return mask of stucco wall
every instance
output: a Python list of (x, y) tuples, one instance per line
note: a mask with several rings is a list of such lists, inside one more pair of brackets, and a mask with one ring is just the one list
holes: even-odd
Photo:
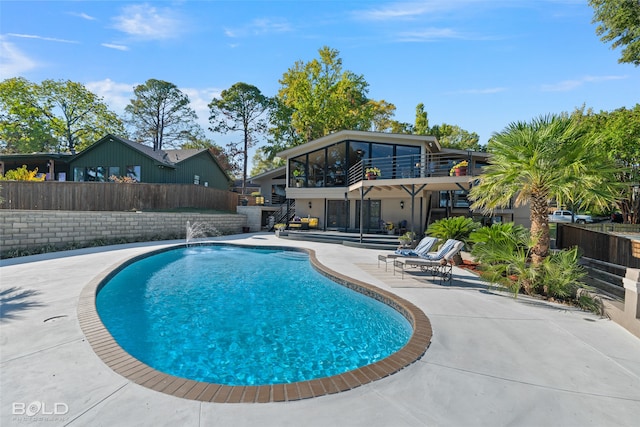
[(107, 240), (120, 238), (141, 239), (153, 236), (169, 236), (184, 237), (186, 233), (186, 222), (203, 222), (225, 234), (241, 233), (247, 222), (247, 215), (223, 214), (216, 215), (208, 214), (140, 212), (88, 212), (64, 211), (0, 210), (0, 247), (2, 251), (41, 247), (51, 245), (62, 247), (70, 243), (84, 244), (101, 239)]

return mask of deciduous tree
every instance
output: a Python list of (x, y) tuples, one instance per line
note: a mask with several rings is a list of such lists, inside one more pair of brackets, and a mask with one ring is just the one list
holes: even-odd
[(436, 137), (440, 143), (442, 147), (464, 150), (482, 151), (482, 147), (479, 143), (479, 136), (474, 132), (471, 133), (463, 129), (456, 125), (451, 125), (444, 123), (440, 125), (436, 125), (431, 128), (429, 134)]
[(621, 189), (621, 197), (616, 207), (621, 211), (625, 222), (636, 224), (640, 224), (640, 195), (637, 187), (640, 182), (640, 104), (636, 104), (632, 109), (621, 108), (610, 112), (602, 111), (597, 114), (590, 110), (585, 110), (584, 106), (575, 110), (572, 114), (586, 131), (589, 138), (599, 141), (598, 148), (602, 156), (610, 157), (619, 166), (615, 179), (623, 185)]
[(115, 113), (111, 112), (100, 97), (86, 89), (84, 85), (68, 80), (64, 81), (44, 80), (40, 86), (40, 92), (46, 103), (45, 111), (50, 111), (46, 114), (50, 120), (51, 126), (55, 133), (65, 141), (66, 148), (72, 153), (84, 149), (98, 140), (108, 133), (126, 136), (122, 122)]
[(66, 151), (74, 153), (85, 148), (108, 133), (126, 136), (122, 122), (114, 112), (110, 111), (101, 98), (88, 90), (80, 82), (45, 80), (39, 85), (22, 78), (11, 78), (0, 83), (0, 142), (4, 151), (18, 153), (33, 152)]
[(280, 81), (281, 87), (277, 95), (283, 105), (291, 110), (291, 125), (299, 137), (290, 142), (289, 146), (319, 138), (335, 131), (344, 130), (366, 130), (370, 128), (374, 111), (367, 97), (368, 85), (363, 76), (342, 69), (342, 61), (337, 50), (326, 47), (319, 49), (320, 58), (306, 62), (298, 61), (285, 73)]
[(589, 0), (589, 3), (594, 9), (593, 23), (599, 23), (596, 29), (596, 34), (600, 36), (602, 41), (606, 43), (613, 42), (611, 45), (612, 49), (621, 48), (621, 55), (618, 62), (623, 63), (630, 63), (637, 66), (640, 65), (640, 2), (637, 0)]

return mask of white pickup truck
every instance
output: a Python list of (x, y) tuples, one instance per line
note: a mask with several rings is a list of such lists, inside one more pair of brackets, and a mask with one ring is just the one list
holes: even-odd
[(593, 221), (592, 217), (588, 215), (573, 215), (572, 211), (564, 210), (555, 210), (548, 218), (549, 222), (565, 222), (572, 223), (570, 222), (581, 223), (592, 223)]

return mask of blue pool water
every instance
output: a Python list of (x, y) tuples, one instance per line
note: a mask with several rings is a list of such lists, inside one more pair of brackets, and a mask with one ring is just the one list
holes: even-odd
[(230, 246), (199, 246), (166, 251), (140, 260), (121, 270), (99, 291), (96, 302), (98, 312), (105, 326), (122, 347), (133, 356), (160, 371), (183, 378), (229, 385), (260, 385), (295, 382), (334, 375), (376, 362), (400, 349), (410, 339), (412, 328), (408, 321), (395, 310), (384, 304), (337, 284), (315, 271), (304, 253), (266, 249), (253, 249)]

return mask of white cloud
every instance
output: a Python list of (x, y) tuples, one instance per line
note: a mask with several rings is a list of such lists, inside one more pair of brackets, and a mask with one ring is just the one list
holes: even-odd
[(86, 20), (93, 21), (97, 20), (98, 19), (85, 13), (69, 12), (69, 15), (79, 17)]
[(362, 10), (354, 12), (354, 16), (359, 19), (377, 21), (413, 18), (424, 14), (430, 9), (426, 2), (422, 2), (418, 3), (399, 3), (367, 10)]
[(289, 32), (293, 30), (291, 25), (285, 19), (277, 19), (262, 18), (254, 20), (250, 23), (242, 27), (234, 29), (229, 28), (225, 28), (225, 35), (232, 38), (279, 33)]
[(209, 117), (210, 111), (208, 105), (214, 97), (220, 98), (222, 89), (212, 88), (199, 89), (193, 88), (181, 88), (180, 90), (189, 97), (190, 103), (190, 107), (195, 111), (198, 116), (197, 122), (204, 130), (208, 130), (209, 124)]
[(503, 92), (507, 90), (507, 88), (503, 87), (495, 87), (495, 88), (473, 89), (461, 90), (456, 92), (456, 93), (461, 94), (469, 94), (473, 95), (476, 94), (478, 95), (491, 94)]
[(406, 42), (425, 42), (443, 39), (478, 39), (474, 37), (461, 33), (449, 28), (429, 28), (421, 31), (401, 32), (396, 36), (396, 40)]
[(411, 20), (438, 13), (447, 12), (463, 9), (467, 10), (471, 5), (499, 7), (503, 4), (508, 4), (508, 1), (493, 0), (492, 2), (488, 2), (481, 0), (431, 0), (429, 1), (399, 2), (364, 10), (353, 11), (353, 15), (356, 19), (372, 21)]
[(136, 84), (130, 83), (119, 83), (107, 78), (103, 80), (85, 83), (85, 88), (103, 98), (108, 107), (118, 114), (123, 116), (125, 108), (133, 97), (133, 89)]
[(28, 34), (24, 34), (8, 33), (7, 35), (12, 37), (23, 38), (34, 39), (46, 41), (50, 41), (64, 43), (78, 44), (79, 42), (77, 41), (62, 39), (47, 37), (35, 35)]
[(545, 84), (541, 85), (541, 91), (557, 92), (570, 91), (589, 83), (595, 83), (614, 80), (620, 80), (625, 79), (629, 76), (585, 76), (581, 78), (572, 80), (565, 80), (557, 83), (551, 84)]
[(112, 49), (114, 49), (122, 51), (128, 51), (129, 49), (129, 47), (124, 45), (120, 45), (107, 43), (102, 43), (101, 46)]
[(14, 44), (7, 41), (0, 35), (0, 78), (4, 79), (18, 76), (37, 67), (38, 64), (17, 48)]
[(184, 27), (177, 18), (175, 12), (166, 8), (162, 9), (158, 9), (148, 4), (124, 6), (121, 14), (113, 19), (115, 28), (125, 33), (138, 38), (149, 40), (158, 40), (174, 38), (179, 36), (182, 28)]

